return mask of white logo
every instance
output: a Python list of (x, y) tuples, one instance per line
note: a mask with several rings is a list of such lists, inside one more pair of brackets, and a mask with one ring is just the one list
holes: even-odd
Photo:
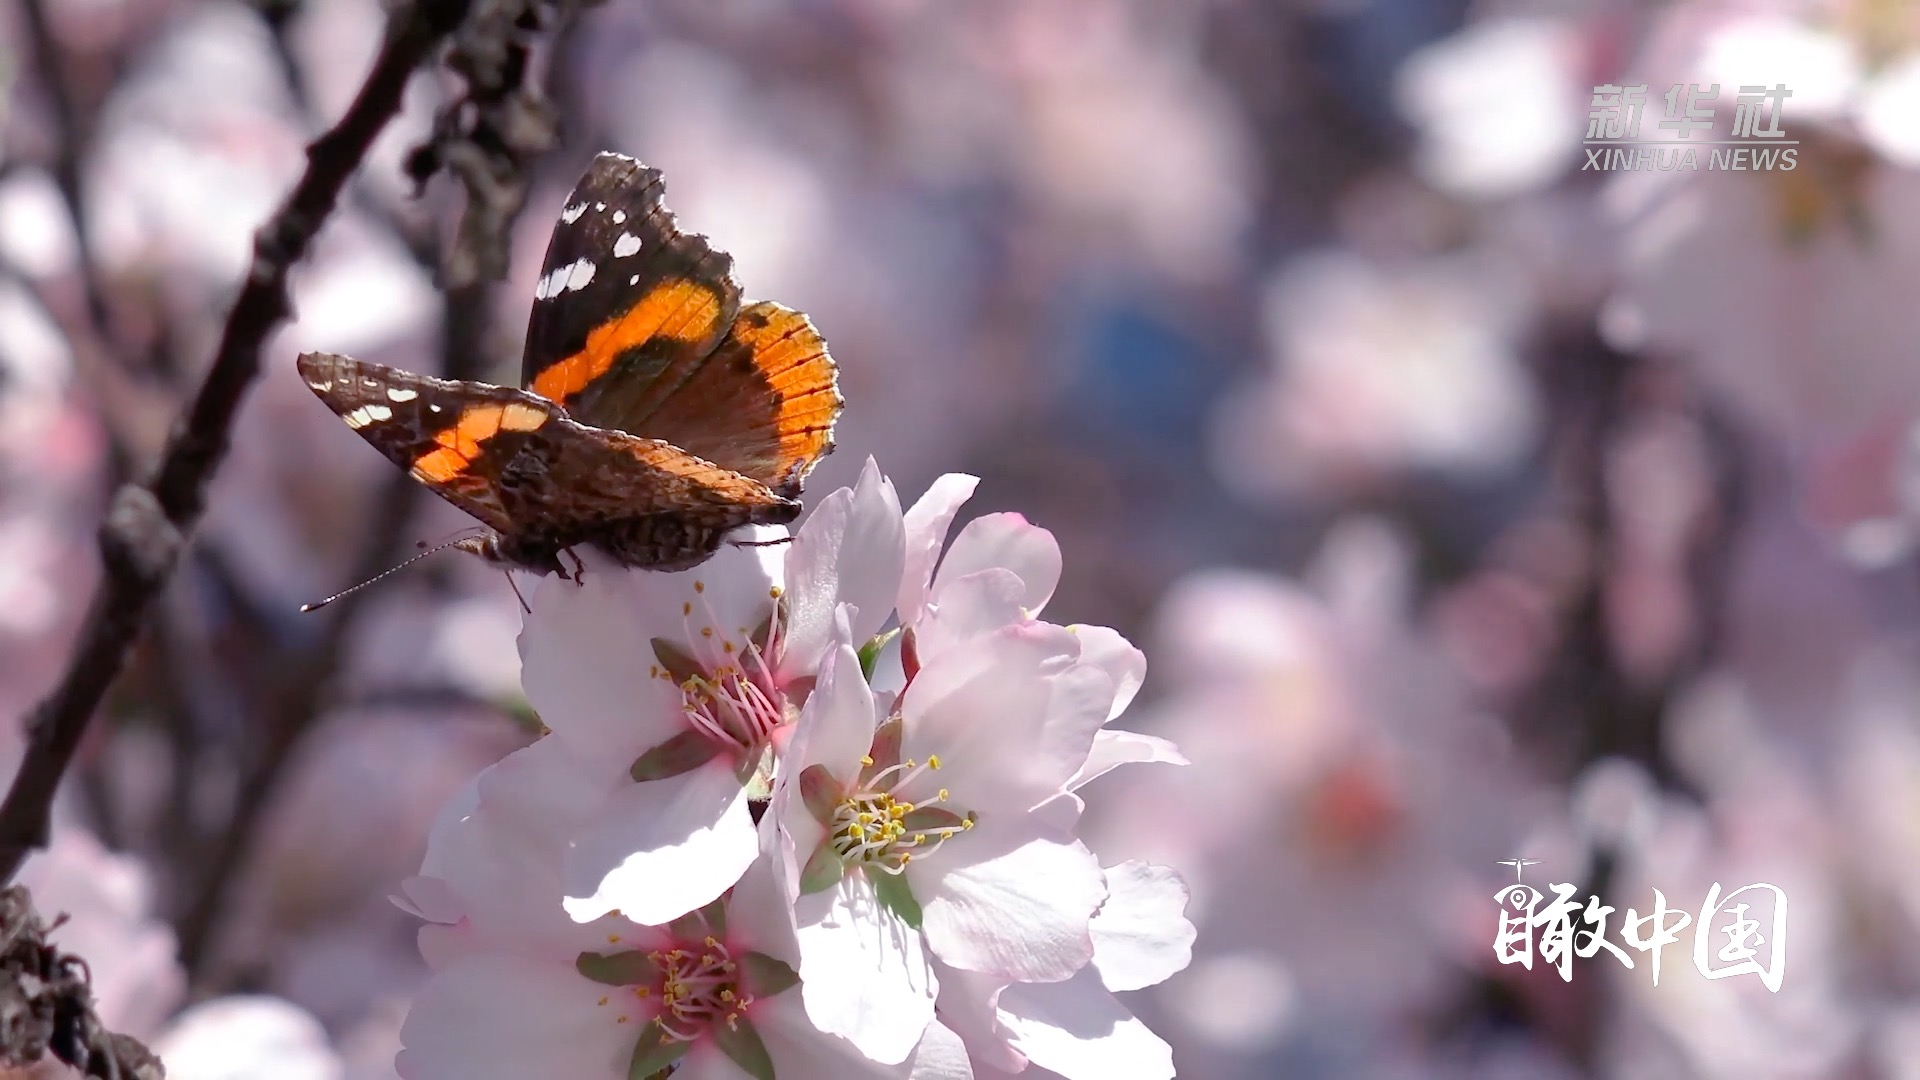
[(1716, 102), (1720, 95), (1720, 83), (1704, 87), (1693, 83), (1673, 85), (1663, 97), (1665, 119), (1658, 121), (1658, 128), (1673, 135), (1643, 140), (1640, 133), (1648, 85), (1601, 85), (1594, 88), (1584, 146), (1586, 158), (1581, 171), (1689, 170), (1728, 171), (1791, 171), (1797, 166), (1798, 140), (1787, 138), (1781, 123), (1785, 100), (1793, 95), (1785, 86), (1740, 85), (1727, 139), (1715, 139)]
[[(1653, 984), (1658, 987), (1663, 948), (1679, 941), (1681, 931), (1693, 926), (1693, 959), (1697, 971), (1708, 980), (1756, 973), (1769, 991), (1778, 993), (1786, 968), (1788, 897), (1779, 886), (1757, 882), (1724, 894), (1720, 883), (1714, 882), (1696, 915), (1670, 906), (1661, 890), (1653, 889), (1653, 907), (1645, 916), (1628, 907), (1621, 922), (1621, 941), (1648, 958)], [(1564, 981), (1570, 981), (1573, 958), (1590, 959), (1604, 948), (1630, 970), (1635, 966), (1633, 956), (1606, 937), (1608, 919), (1616, 909), (1589, 895), (1584, 906), (1572, 901), (1578, 887), (1564, 882), (1548, 885), (1555, 896), (1543, 906), (1546, 895), (1520, 881), (1526, 867), (1540, 860), (1508, 859), (1497, 864), (1515, 868), (1516, 882), (1494, 894), (1502, 909), (1493, 949), (1502, 964), (1518, 963), (1531, 971), (1537, 943), (1541, 961), (1554, 966)], [(1766, 924), (1748, 914), (1753, 911), (1771, 918)]]

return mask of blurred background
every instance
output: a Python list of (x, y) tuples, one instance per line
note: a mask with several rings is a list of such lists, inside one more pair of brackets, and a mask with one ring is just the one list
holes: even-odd
[[(747, 292), (807, 310), (831, 340), (849, 402), (836, 452), (808, 488), (817, 499), (875, 456), (909, 501), (942, 471), (984, 478), (969, 513), (1016, 509), (1060, 536), (1068, 568), (1049, 618), (1114, 625), (1148, 651), (1151, 675), (1125, 725), (1177, 739), (1194, 765), (1102, 780), (1089, 832), (1105, 861), (1147, 856), (1185, 871), (1201, 936), (1190, 970), (1132, 999), (1191, 1077), (1920, 1077), (1920, 431), (1920, 10), (1902, 0), (1509, 0), (621, 0), (584, 12), (539, 64), (561, 116), (561, 146), (538, 160), (503, 282), (444, 290), (440, 270), (461, 197), (444, 179), (414, 200), (402, 164), (458, 83), (425, 74), (292, 283), (298, 319), (272, 340), (200, 533), (64, 789), (55, 842), (23, 875), (93, 972), (109, 1025), (151, 1041), (179, 1076), (248, 1047), (279, 1063), (259, 1076), (385, 1078), (418, 964), (411, 920), (388, 902), (444, 798), (530, 734), (516, 675), (517, 604), (498, 572), (444, 555), (318, 616), (297, 609), (464, 525), (320, 408), (292, 371), (296, 352), (316, 347), (416, 370), (511, 382), (545, 239), (570, 184), (603, 147), (662, 166), (681, 222), (733, 253)], [(17, 761), (21, 718), (57, 679), (98, 574), (93, 532), (112, 486), (144, 473), (205, 368), (258, 227), (301, 172), (303, 144), (341, 113), (365, 72), (385, 22), (377, 0), (54, 0), (0, 15), (0, 756)], [(1697, 908), (1710, 884), (1775, 883), (1791, 898), (1792, 949), (1782, 988), (1697, 976), (1690, 933), (1668, 950), (1659, 986), (1603, 956), (1559, 974), (1498, 963), (1491, 944), (1512, 857), (1537, 887), (1565, 881), (1613, 906)], [(1648, 85), (1642, 136), (1656, 139), (1673, 84), (1719, 84), (1713, 138), (1728, 138), (1738, 86), (1783, 84), (1792, 171), (1584, 169), (1595, 86)]]

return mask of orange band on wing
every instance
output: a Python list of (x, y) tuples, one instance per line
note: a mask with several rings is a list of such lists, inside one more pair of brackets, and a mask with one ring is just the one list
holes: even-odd
[(410, 470), (417, 477), (428, 482), (443, 483), (462, 472), (468, 464), (482, 452), (482, 444), (503, 430), (511, 432), (533, 431), (547, 422), (547, 413), (533, 406), (517, 402), (510, 402), (503, 405), (474, 405), (462, 411), (454, 425), (435, 434), (434, 439), (440, 448), (417, 459)]
[(529, 388), (549, 400), (563, 402), (611, 368), (621, 353), (657, 338), (687, 343), (708, 340), (717, 332), (722, 297), (712, 285), (688, 279), (673, 279), (654, 286), (621, 317), (591, 331), (582, 350), (537, 374)]

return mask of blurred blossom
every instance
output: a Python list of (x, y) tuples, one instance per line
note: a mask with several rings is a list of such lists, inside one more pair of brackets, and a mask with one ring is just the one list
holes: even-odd
[(1569, 169), (1577, 159), (1590, 90), (1583, 52), (1590, 41), (1572, 21), (1537, 17), (1486, 19), (1420, 51), (1401, 68), (1398, 87), (1401, 111), (1423, 132), (1423, 144), (1415, 163), (1424, 178), (1441, 190), (1469, 197), (1497, 198), (1543, 187)]
[(284, 83), (275, 69), (268, 32), (257, 17), (240, 4), (214, 3), (192, 7), (168, 25), (103, 113), (91, 175), (94, 258), (109, 272), (141, 276), (169, 289), (180, 313), (194, 313), (239, 278), (251, 257), (253, 233), (296, 179), (302, 157), (303, 133), (287, 123), (290, 113)]
[(174, 1080), (259, 1080), (268, 1076), (280, 1080), (341, 1080), (343, 1066), (320, 1023), (302, 1010), (274, 997), (225, 997), (197, 1005), (182, 1013), (152, 1047), (165, 1063), (168, 1077)]
[[(1245, 572), (1209, 572), (1176, 583), (1161, 615), (1160, 699), (1136, 712), (1140, 728), (1178, 741), (1193, 767), (1123, 777), (1124, 799), (1107, 804), (1088, 833), (1103, 855), (1179, 860), (1192, 886), (1201, 950), (1181, 989), (1238, 985), (1268, 995), (1242, 1009), (1176, 1007), (1172, 1040), (1196, 1075), (1263, 1075), (1287, 1062), (1338, 1061), (1329, 1074), (1370, 1074), (1404, 1053), (1389, 1033), (1460, 980), (1463, 961), (1485, 947), (1475, 913), (1492, 860), (1500, 858), (1543, 798), (1497, 724), (1475, 710), (1390, 600), (1403, 549), (1376, 525), (1336, 531), (1311, 578), (1335, 586), (1339, 605), (1283, 579)], [(1181, 827), (1195, 805), (1238, 825), (1229, 832), (1201, 832)]]
[(1299, 257), (1268, 286), (1265, 312), (1274, 368), (1248, 391), (1224, 401), (1214, 432), (1215, 465), (1233, 487), (1253, 498), (1303, 494), (1325, 498), (1367, 491), (1411, 473), (1432, 472), (1474, 476), (1509, 468), (1531, 446), (1537, 421), (1535, 399), (1515, 342), (1525, 323), (1524, 293), (1493, 264), (1463, 256), (1387, 267), (1341, 251)]

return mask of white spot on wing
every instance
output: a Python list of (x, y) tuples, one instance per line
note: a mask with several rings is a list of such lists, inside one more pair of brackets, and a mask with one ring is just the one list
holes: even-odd
[(637, 285), (640, 276), (636, 274), (630, 277), (629, 282), (629, 286)]
[(615, 210), (611, 216), (612, 222), (617, 225), (624, 223), (627, 216), (623, 210)]
[(418, 391), (394, 387), (390, 387), (386, 393), (389, 400), (396, 403), (402, 403), (413, 400), (418, 397)]
[(442, 407), (436, 404), (429, 403), (428, 408), (431, 413), (438, 413), (442, 411)]
[(638, 252), (642, 245), (640, 238), (629, 233), (623, 231), (614, 243), (613, 253), (616, 258), (622, 258), (630, 256)]
[(596, 212), (604, 212), (606, 209), (606, 204), (603, 202), (596, 202), (595, 207)]
[(565, 207), (560, 215), (560, 221), (565, 224), (572, 224), (583, 215), (587, 208), (587, 203), (583, 203)]
[(584, 288), (593, 278), (596, 268), (591, 260), (583, 257), (575, 262), (555, 269), (540, 279), (536, 286), (535, 301), (549, 299), (567, 290)]
[(325, 381), (314, 381), (309, 384), (313, 390), (324, 393), (330, 391), (333, 385), (331, 380)]

